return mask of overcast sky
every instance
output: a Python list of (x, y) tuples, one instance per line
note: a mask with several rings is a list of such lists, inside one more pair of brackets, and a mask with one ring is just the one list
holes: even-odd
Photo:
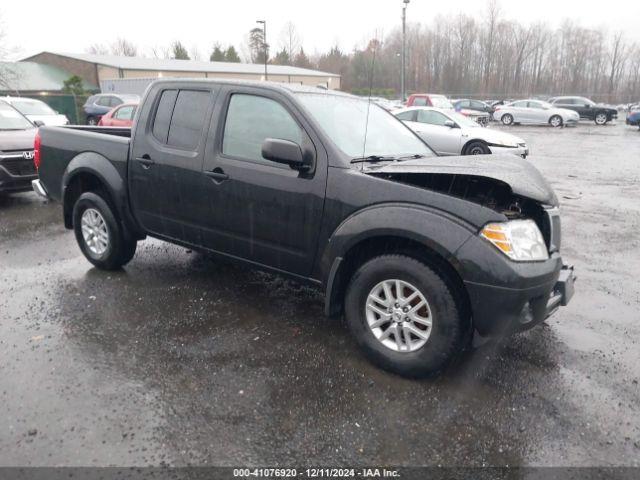
[[(213, 44), (218, 41), (224, 46), (232, 44), (240, 50), (245, 33), (255, 26), (255, 19), (267, 19), (268, 41), (273, 48), (278, 48), (281, 31), (286, 22), (292, 21), (300, 32), (305, 50), (309, 53), (326, 50), (336, 43), (345, 50), (361, 45), (376, 32), (387, 33), (400, 23), (402, 0), (277, 0), (205, 1), (185, 0), (170, 2), (135, 0), (110, 0), (101, 2), (34, 0), (3, 0), (0, 4), (0, 14), (6, 35), (3, 42), (14, 50), (10, 57), (17, 59), (44, 50), (81, 53), (92, 43), (109, 43), (119, 36), (131, 40), (145, 52), (149, 47), (167, 45), (176, 38), (189, 48), (197, 47), (203, 57), (208, 55)], [(623, 29), (630, 38), (640, 40), (640, 2), (636, 0), (587, 1), (583, 0), (501, 0), (503, 15), (527, 23), (545, 19), (554, 27), (564, 18), (570, 18), (584, 25), (611, 30)], [(430, 22), (438, 14), (465, 12), (479, 16), (487, 4), (485, 0), (411, 0), (408, 10), (408, 21)]]

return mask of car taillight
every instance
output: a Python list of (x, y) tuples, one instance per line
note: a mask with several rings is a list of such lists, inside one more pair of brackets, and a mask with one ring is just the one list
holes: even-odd
[(39, 169), (41, 161), (40, 153), (41, 143), (41, 139), (39, 131), (38, 131), (35, 136), (34, 141), (34, 165), (37, 171)]

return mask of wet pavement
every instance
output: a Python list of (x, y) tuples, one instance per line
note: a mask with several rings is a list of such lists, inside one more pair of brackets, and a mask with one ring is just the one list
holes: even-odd
[(214, 261), (203, 255), (154, 240), (142, 242), (133, 261), (121, 272), (96, 271), (81, 255), (72, 233), (63, 229), (60, 205), (44, 203), (32, 193), (0, 198), (0, 465), (320, 465), (487, 465), (640, 466), (640, 190), (640, 133), (621, 124), (598, 128), (587, 123), (571, 129), (516, 127), (507, 129), (529, 141), (533, 161), (554, 185), (563, 205), (563, 256), (576, 266), (579, 280), (574, 300), (541, 327), (500, 342), (490, 342), (468, 353), (439, 380), (411, 381), (378, 370), (361, 357), (342, 320), (324, 318), (320, 293), (279, 278)]

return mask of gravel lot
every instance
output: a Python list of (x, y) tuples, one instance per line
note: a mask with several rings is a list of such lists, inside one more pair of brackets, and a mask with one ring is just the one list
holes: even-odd
[(81, 255), (72, 233), (63, 229), (60, 205), (44, 203), (32, 193), (0, 198), (0, 465), (308, 465), (489, 465), (640, 466), (640, 281), (640, 132), (622, 124), (599, 127), (585, 122), (576, 128), (514, 127), (508, 130), (529, 141), (533, 161), (555, 187), (563, 206), (563, 257), (575, 265), (579, 279), (574, 300), (540, 328), (499, 342), (488, 342), (469, 353), (443, 377), (435, 381), (409, 381), (376, 369), (361, 357), (341, 320), (324, 319), (319, 293), (273, 276), (215, 262), (200, 254), (152, 240), (141, 243), (136, 257), (122, 272), (106, 273), (93, 269)]

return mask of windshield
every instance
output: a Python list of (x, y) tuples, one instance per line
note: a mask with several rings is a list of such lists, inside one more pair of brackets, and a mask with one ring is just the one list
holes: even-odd
[(465, 116), (457, 112), (453, 113), (448, 113), (449, 117), (456, 122), (459, 126), (464, 127), (470, 128), (475, 127), (481, 127), (476, 121), (472, 120)]
[(56, 115), (57, 113), (46, 104), (43, 102), (38, 101), (18, 100), (13, 99), (10, 104), (24, 115)]
[[(299, 93), (298, 97), (324, 131), (342, 152), (352, 158), (375, 156), (392, 156), (396, 157), (411, 155), (436, 156), (432, 150), (395, 117), (374, 103), (358, 98), (326, 94)], [(369, 111), (368, 126), (367, 123), (367, 111)]]
[(0, 102), (0, 130), (24, 130), (34, 128), (34, 126), (24, 117), (12, 107), (3, 102)]
[(454, 109), (453, 105), (452, 104), (446, 97), (439, 95), (433, 95), (430, 97), (433, 108), (434, 107), (444, 109)]

